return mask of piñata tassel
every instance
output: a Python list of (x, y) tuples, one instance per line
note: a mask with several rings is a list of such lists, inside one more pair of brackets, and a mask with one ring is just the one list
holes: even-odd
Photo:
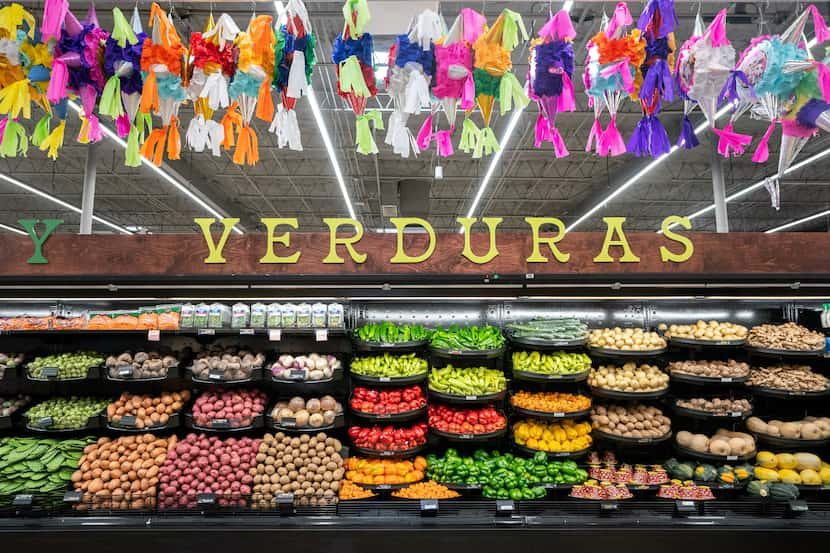
[(472, 157), (474, 159), (478, 159), (485, 155), (490, 155), (499, 150), (499, 144), (493, 130), (489, 127), (485, 127), (480, 130), (474, 151)]
[(626, 145), (616, 125), (616, 115), (612, 116), (608, 126), (599, 137), (597, 146), (599, 155), (616, 157), (626, 152)]
[(185, 136), (185, 142), (190, 149), (198, 153), (202, 153), (207, 145), (207, 136), (205, 120), (202, 115), (197, 115), (189, 123)]
[(125, 113), (122, 102), (121, 95), (121, 87), (120, 78), (114, 75), (107, 81), (100, 99), (98, 110), (99, 114), (106, 115), (115, 119)]
[(429, 115), (420, 129), (416, 137), (416, 144), (421, 151), (428, 149), (432, 139), (433, 116)]
[(242, 127), (239, 133), (238, 142), (233, 158), (233, 162), (238, 165), (248, 165), (252, 166), (256, 164), (259, 158), (258, 151), (258, 139), (256, 134), (252, 128), (246, 125)]
[(154, 129), (149, 135), (140, 150), (141, 155), (149, 160), (158, 167), (161, 166), (163, 158), (165, 141), (167, 135), (168, 129), (166, 126), (160, 128)]
[(6, 158), (9, 157), (26, 156), (28, 151), (29, 141), (24, 128), (20, 123), (8, 118), (0, 145), (0, 157)]
[(295, 151), (302, 151), (301, 133), (295, 111), (279, 107), (269, 130), (277, 136), (278, 147), (282, 148), (286, 146)]
[(762, 137), (752, 157), (752, 161), (756, 163), (763, 163), (767, 161), (769, 157), (769, 143), (771, 136), (774, 131), (777, 121), (778, 120), (773, 120), (770, 124)]
[(815, 61), (814, 63), (817, 73), (817, 78), (820, 90), (825, 101), (830, 101), (830, 69), (821, 61)]
[(405, 91), (405, 99), (403, 111), (408, 114), (414, 114), (419, 113), (422, 107), (430, 106), (430, 99), (429, 84), (424, 75), (419, 72), (413, 71), (410, 74)]
[(535, 130), (535, 140), (534, 144), (536, 149), (541, 148), (543, 143), (550, 140), (550, 126), (546, 117), (541, 112), (537, 118)]
[(530, 100), (523, 88), (515, 76), (510, 72), (505, 72), (499, 84), (499, 94), (500, 114), (504, 115), (511, 110), (514, 102), (515, 102), (517, 109), (522, 110), (529, 104)]
[(585, 150), (587, 152), (591, 152), (596, 145), (598, 152), (599, 142), (603, 132), (600, 120), (597, 118), (592, 125), (586, 145)]
[(41, 32), (44, 43), (51, 38), (60, 39), (61, 28), (69, 8), (68, 0), (47, 0), (44, 5), (43, 17), (41, 27)]
[(274, 117), (275, 108), (271, 91), (271, 83), (269, 79), (264, 79), (259, 88), (258, 93), (258, 97), (255, 114), (257, 118), (265, 122), (271, 122)]
[(31, 119), (31, 98), (29, 85), (30, 81), (27, 79), (23, 79), (0, 89), (0, 114), (7, 114), (12, 118), (17, 118), (22, 114), (24, 118)]
[(150, 71), (144, 79), (139, 108), (142, 113), (157, 113), (159, 106), (158, 86), (157, 79), (155, 72)]
[(650, 101), (653, 97), (655, 93), (659, 93), (662, 100), (672, 102), (674, 98), (673, 81), (671, 77), (671, 72), (668, 63), (665, 59), (657, 59), (649, 68), (644, 78), (640, 89), (639, 96)]
[(47, 138), (50, 132), (50, 125), (51, 115), (47, 114), (40, 119), (36, 125), (31, 136), (31, 141), (34, 146), (39, 148), (41, 145)]
[(377, 154), (378, 150), (374, 138), (372, 130), (372, 125), (376, 129), (384, 130), (383, 122), (380, 111), (375, 110), (370, 110), (357, 117), (356, 124), (356, 151), (364, 155)]
[(567, 73), (563, 72), (561, 75), (562, 79), (562, 91), (557, 100), (557, 112), (571, 112), (576, 111), (575, 93), (573, 83), (570, 77)]
[(46, 139), (42, 141), (39, 147), (40, 151), (48, 151), (48, 157), (53, 160), (56, 160), (58, 155), (58, 150), (63, 146), (66, 124), (65, 119), (60, 121), (59, 125), (52, 130)]
[(439, 157), (444, 158), (451, 157), (454, 153), (454, 151), (451, 138), (452, 132), (451, 130), (445, 130), (434, 133), (434, 137), (437, 145), (438, 153)]
[(169, 133), (167, 143), (167, 155), (169, 160), (176, 160), (180, 159), (181, 147), (181, 139), (178, 127), (178, 120), (176, 116), (172, 116), (169, 126)]
[(475, 103), (475, 80), (472, 72), (468, 72), (462, 91), (462, 93), (460, 105), (463, 110), (469, 110), (473, 108)]
[(809, 8), (812, 14), (817, 44), (821, 44), (830, 39), (830, 30), (824, 20), (820, 12), (816, 6), (811, 4)]
[(139, 139), (141, 131), (135, 126), (130, 129), (127, 139), (127, 146), (125, 152), (125, 158), (124, 165), (130, 167), (139, 167), (141, 164), (140, 147), (140, 143)]
[(668, 152), (671, 148), (667, 134), (658, 117), (651, 115), (646, 115), (639, 122), (627, 145), (627, 151), (638, 157), (649, 155), (656, 157)]
[(305, 54), (299, 50), (295, 50), (293, 56), (286, 89), (286, 96), (293, 98), (300, 98), (308, 93), (308, 82), (306, 76), (306, 69)]
[(51, 75), (46, 95), (48, 100), (52, 103), (58, 103), (67, 96), (68, 74), (68, 70), (65, 63), (56, 58), (53, 62)]
[(228, 107), (230, 103), (227, 78), (220, 72), (215, 72), (210, 74), (206, 77), (204, 85), (199, 95), (202, 98), (207, 98), (210, 109), (215, 110)]
[(480, 131), (471, 118), (465, 118), (462, 127), (462, 132), (459, 147), (464, 153), (470, 153), (474, 151), (477, 143), (478, 143)]
[(128, 135), (132, 127), (129, 116), (126, 112), (116, 118), (116, 129), (119, 137), (124, 138)]
[(681, 132), (677, 142), (677, 146), (687, 149), (693, 149), (699, 145), (699, 140), (698, 140), (691, 122), (687, 115), (684, 115), (681, 125)]
[(733, 123), (730, 122), (724, 129), (713, 128), (712, 131), (719, 136), (718, 151), (723, 157), (729, 157), (733, 155), (738, 156), (742, 155), (745, 151), (745, 147), (751, 143), (752, 137), (748, 135), (743, 135), (738, 133), (733, 130)]
[(235, 139), (234, 129), (242, 127), (242, 116), (236, 111), (237, 103), (235, 102), (226, 112), (221, 121), (221, 124), (223, 128), (223, 138), (222, 145), (225, 150), (230, 150), (235, 145), (236, 137)]

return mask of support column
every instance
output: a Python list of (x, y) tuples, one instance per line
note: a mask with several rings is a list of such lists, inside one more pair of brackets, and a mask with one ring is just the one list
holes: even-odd
[(723, 159), (717, 151), (717, 143), (715, 139), (710, 139), (711, 161), (711, 166), (715, 211), (716, 231), (719, 233), (729, 233), (729, 228), (725, 189), (725, 184), (723, 166)]
[(80, 223), (80, 234), (84, 235), (88, 235), (92, 233), (92, 227), (95, 195), (95, 191), (97, 164), (97, 155), (98, 143), (89, 143), (87, 149), (87, 153), (84, 176), (82, 203), (82, 209)]

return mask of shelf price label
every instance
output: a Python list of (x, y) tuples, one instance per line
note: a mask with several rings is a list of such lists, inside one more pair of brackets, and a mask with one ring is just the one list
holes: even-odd
[(148, 336), (147, 340), (151, 342), (156, 342), (160, 341), (160, 330), (156, 329), (152, 329), (154, 330), (148, 330)]
[(316, 329), (315, 332), (316, 341), (321, 342), (329, 341), (328, 340), (328, 329)]
[(420, 512), (422, 516), (433, 516), (437, 515), (439, 508), (439, 504), (438, 500), (434, 499), (421, 499), (420, 502)]
[(201, 506), (212, 506), (216, 504), (216, 495), (212, 493), (201, 493), (197, 495), (197, 504)]
[(210, 369), (208, 376), (209, 379), (213, 381), (219, 381), (223, 380), (224, 375), (224, 371), (220, 369)]
[(197, 335), (202, 336), (211, 336), (215, 335), (215, 329), (206, 328), (202, 328), (197, 330)]
[(239, 329), (239, 335), (244, 335), (248, 336), (255, 335), (255, 330), (252, 328), (242, 328), (244, 329)]
[(117, 368), (117, 372), (118, 376), (122, 378), (129, 377), (133, 377), (133, 369), (132, 365), (122, 365)]
[(221, 419), (212, 419), (210, 427), (216, 429), (226, 429), (230, 428), (230, 422), (226, 417)]
[(46, 367), (42, 369), (42, 374), (44, 378), (50, 379), (54, 379), (58, 377), (59, 373), (59, 368), (55, 367)]
[(281, 341), (281, 329), (269, 329), (269, 341)]
[(136, 420), (137, 422), (136, 416), (131, 415), (122, 416), (119, 425), (129, 428), (136, 428)]
[(53, 416), (46, 416), (36, 420), (36, 426), (43, 428), (47, 428), (51, 427), (54, 423)]
[(297, 423), (296, 421), (296, 417), (282, 417), (279, 424), (282, 426), (290, 428), (296, 427)]
[(67, 491), (64, 495), (63, 502), (68, 503), (77, 503), (81, 502), (82, 496), (82, 492), (78, 491)]
[(13, 498), (13, 503), (12, 501), (13, 506), (18, 506), (27, 507), (32, 505), (33, 498), (33, 494), (16, 494)]

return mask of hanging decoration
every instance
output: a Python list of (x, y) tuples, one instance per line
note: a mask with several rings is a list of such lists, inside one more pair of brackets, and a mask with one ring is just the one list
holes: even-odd
[(555, 122), (556, 116), (559, 112), (576, 110), (573, 84), (574, 54), (572, 42), (576, 34), (567, 11), (561, 10), (555, 15), (539, 30), (539, 36), (531, 42), (529, 77), (529, 97), (537, 102), (540, 111), (536, 124), (535, 147), (539, 148), (545, 142), (550, 142), (554, 147), (556, 157), (561, 158), (570, 155)]
[(640, 16), (637, 26), (645, 43), (645, 58), (639, 69), (642, 78), (637, 95), (643, 115), (627, 144), (627, 151), (637, 156), (649, 155), (656, 157), (669, 153), (671, 146), (667, 133), (658, 116), (664, 101), (674, 101), (674, 91), (672, 77), (675, 50), (674, 29), (678, 22), (674, 9), (674, 0), (649, 0)]
[(688, 149), (696, 147), (699, 143), (690, 120), (689, 115), (696, 106), (700, 108), (711, 128), (716, 128), (716, 114), (720, 104), (718, 97), (729, 76), (729, 72), (734, 65), (736, 53), (727, 37), (726, 30), (726, 8), (718, 13), (705, 31), (700, 13), (696, 15), (694, 35), (678, 49), (675, 71), (675, 80), (680, 97), (684, 102), (684, 114), (680, 136), (676, 145)]
[(140, 146), (152, 128), (152, 116), (138, 111), (143, 85), (141, 70), (141, 59), (144, 42), (147, 37), (143, 30), (137, 8), (133, 12), (132, 21), (128, 22), (120, 9), (116, 7), (113, 11), (113, 30), (105, 45), (104, 56), (104, 70), (107, 80), (99, 105), (99, 114), (115, 118), (117, 132), (120, 137), (127, 138), (127, 147), (125, 153), (125, 165), (135, 167), (140, 166)]
[(425, 10), (416, 16), (407, 33), (398, 36), (389, 52), (387, 76), (385, 80), (386, 88), (393, 101), (393, 110), (388, 120), (385, 143), (392, 146), (394, 152), (404, 158), (409, 158), (410, 152), (416, 155), (427, 148), (434, 139), (438, 146), (438, 154), (444, 158), (453, 154), (450, 131), (440, 131), (433, 134), (433, 112), (428, 116), (417, 141), (407, 125), (409, 117), (420, 112), (422, 108), (431, 106), (430, 84), (435, 70), (435, 42), (446, 33), (442, 18), (433, 10)]
[(223, 13), (215, 21), (212, 11), (202, 32), (191, 33), (188, 59), (186, 96), (193, 102), (194, 116), (189, 123), (185, 138), (188, 147), (195, 152), (210, 151), (215, 158), (221, 156), (221, 147), (224, 140), (224, 127), (213, 119), (214, 110), (229, 107), (228, 83), (236, 71), (234, 42), (240, 30), (229, 14)]
[(276, 133), (279, 148), (287, 146), (292, 150), (302, 151), (301, 133), (295, 110), (296, 101), (307, 94), (311, 83), (313, 68), (316, 62), (315, 52), (316, 40), (307, 10), (302, 0), (288, 0), (285, 9), (286, 23), (279, 28), (277, 32), (275, 51), (275, 68), (272, 84), (280, 93), (281, 100), (268, 131)]
[[(606, 27), (589, 40), (587, 45), (588, 55), (583, 79), (590, 103), (594, 109), (595, 120), (589, 135), (586, 152), (594, 148), (597, 154), (603, 156), (617, 156), (626, 152), (626, 145), (617, 127), (617, 113), (626, 95), (636, 98), (636, 82), (640, 75), (638, 70), (645, 60), (645, 41), (641, 40), (640, 29), (627, 30), (633, 20), (626, 3), (621, 2), (616, 5), (615, 10)], [(607, 108), (610, 115), (610, 121), (606, 129), (602, 129), (600, 118), (603, 107)]]
[(511, 53), (519, 43), (519, 37), (526, 41), (528, 37), (522, 18), (517, 12), (505, 8), (490, 28), (480, 35), (473, 45), (474, 55), (474, 75), (476, 102), (481, 112), (484, 125), (479, 134), (472, 157), (476, 159), (493, 153), (499, 149), (499, 144), (490, 125), (495, 100), (499, 101), (500, 115), (504, 115), (513, 109), (514, 102), (518, 109), (523, 109), (531, 102), (521, 84), (511, 72), (512, 66)]
[[(449, 130), (435, 131), (436, 139), (451, 145), (450, 138), (455, 128), (458, 104), (466, 112), (459, 147), (464, 153), (472, 153), (477, 143), (480, 132), (470, 116), (475, 104), (475, 87), (472, 46), (484, 31), (486, 24), (486, 18), (471, 8), (464, 8), (460, 12), (450, 29), (442, 39), (435, 44), (435, 75), (432, 93), (438, 104), (432, 107), (431, 114), (426, 120), (419, 133), (420, 137), (433, 135), (432, 126), (438, 127), (435, 117), (440, 104), (449, 125)], [(429, 143), (427, 139), (421, 139), (420, 143)]]
[(372, 125), (377, 129), (383, 129), (383, 122), (379, 111), (375, 110), (366, 111), (367, 99), (377, 95), (373, 62), (373, 42), (372, 35), (364, 31), (370, 19), (367, 0), (347, 0), (343, 7), (343, 13), (345, 21), (343, 31), (334, 41), (332, 59), (336, 66), (338, 94), (348, 100), (356, 116), (356, 151), (364, 155), (379, 153), (372, 131)]
[(141, 59), (141, 68), (144, 73), (144, 80), (140, 104), (141, 113), (159, 115), (162, 121), (162, 128), (153, 129), (141, 148), (141, 155), (150, 160), (157, 166), (161, 165), (165, 151), (165, 145), (168, 159), (173, 160), (179, 159), (181, 150), (181, 140), (178, 125), (178, 109), (186, 98), (186, 93), (182, 83), (182, 60), (186, 50), (169, 16), (155, 1), (151, 7), (149, 24), (153, 32), (144, 42)]
[[(735, 121), (748, 110), (753, 117), (771, 122), (753, 156), (753, 161), (764, 162), (768, 159), (768, 144), (777, 123), (782, 123), (782, 138), (779, 162), (779, 178), (767, 180), (765, 186), (770, 194), (772, 204), (777, 210), (780, 206), (780, 194), (779, 179), (809, 139), (816, 131), (816, 127), (798, 125), (797, 112), (791, 112), (792, 108), (802, 102), (806, 105), (811, 97), (827, 99), (825, 95), (830, 91), (830, 77), (823, 63), (812, 61), (802, 39), (809, 16), (813, 16), (817, 41), (821, 43), (830, 38), (830, 32), (817, 9), (811, 4), (785, 32), (780, 35), (755, 37), (741, 55), (720, 96), (732, 102), (733, 110), (730, 122), (723, 131), (715, 131), (720, 135), (719, 152), (725, 156), (742, 154), (751, 141), (751, 136), (738, 134), (732, 128)], [(808, 73), (804, 68), (816, 72), (818, 77), (812, 87), (810, 79), (801, 87), (803, 81)], [(827, 82), (827, 87), (820, 87), (821, 82)]]
[[(90, 5), (86, 19), (81, 23), (67, 7), (64, 11), (63, 27), (60, 31), (59, 38), (54, 47), (54, 56), (51, 76), (47, 92), (47, 99), (53, 103), (58, 103), (67, 98), (70, 93), (80, 98), (82, 107), (81, 119), (82, 123), (78, 141), (82, 143), (97, 142), (102, 139), (103, 135), (98, 118), (94, 112), (99, 97), (102, 93), (106, 83), (103, 65), (103, 47), (110, 34), (99, 26), (94, 5)], [(45, 11), (53, 4), (60, 4), (61, 0), (48, 0)], [(47, 20), (44, 15), (44, 27)], [(43, 31), (44, 37), (48, 33)]]
[(271, 79), (274, 71), (275, 41), (271, 15), (260, 15), (252, 18), (246, 31), (238, 34), (237, 41), (239, 59), (236, 72), (230, 85), (229, 92), (233, 105), (227, 112), (225, 117), (233, 117), (233, 113), (238, 109), (239, 117), (236, 122), (238, 134), (235, 140), (228, 124), (224, 123), (226, 149), (237, 142), (232, 161), (239, 165), (254, 165), (259, 159), (257, 136), (251, 124), (254, 115), (270, 124), (274, 116), (274, 107), (271, 92)]
[(47, 113), (37, 124), (31, 140), (35, 146), (40, 146), (49, 133), (50, 107), (45, 95), (49, 80), (52, 57), (47, 46), (40, 41), (40, 32), (36, 25), (34, 16), (17, 3), (0, 8), (0, 113), (7, 116), (0, 121), (0, 157), (14, 157), (18, 155), (27, 155), (29, 140), (19, 118), (31, 119), (31, 105), (33, 101)]

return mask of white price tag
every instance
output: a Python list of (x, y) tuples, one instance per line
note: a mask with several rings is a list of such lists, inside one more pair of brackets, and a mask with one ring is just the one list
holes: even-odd
[(280, 341), (281, 339), (281, 329), (269, 329), (269, 340), (272, 341)]
[(319, 342), (328, 340), (328, 329), (316, 329), (315, 333), (316, 339)]
[(255, 330), (251, 328), (244, 328), (239, 330), (239, 334), (242, 335), (253, 335), (255, 334)]
[(160, 341), (160, 330), (156, 329), (152, 330), (148, 330), (148, 341), (152, 342), (156, 342)]

